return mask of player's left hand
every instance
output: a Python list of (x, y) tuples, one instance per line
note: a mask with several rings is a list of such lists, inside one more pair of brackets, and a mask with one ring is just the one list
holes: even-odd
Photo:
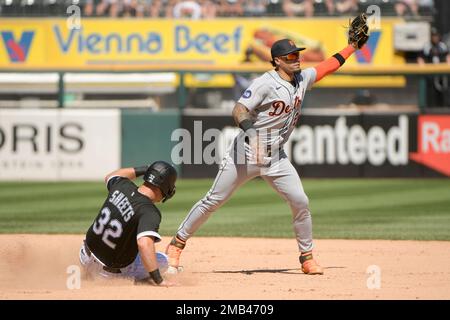
[(365, 13), (361, 13), (356, 17), (349, 23), (348, 39), (348, 43), (352, 45), (356, 49), (361, 49), (367, 41), (369, 37), (369, 28), (367, 24), (367, 17)]

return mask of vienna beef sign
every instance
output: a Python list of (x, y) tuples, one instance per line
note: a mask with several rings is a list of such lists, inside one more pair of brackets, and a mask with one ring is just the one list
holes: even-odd
[(418, 137), (417, 135), (418, 147), (416, 153), (410, 153), (410, 159), (450, 177), (450, 115), (422, 115), (418, 117)]

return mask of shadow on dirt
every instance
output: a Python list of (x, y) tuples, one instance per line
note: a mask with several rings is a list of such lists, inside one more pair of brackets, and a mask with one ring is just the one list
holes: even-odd
[[(249, 275), (256, 273), (273, 273), (294, 274), (303, 274), (303, 273), (300, 268), (296, 268), (294, 269), (266, 269), (244, 270), (224, 270), (216, 271), (217, 270), (212, 271), (212, 273), (216, 273), (235, 274), (239, 274), (237, 273)], [(324, 269), (330, 269), (345, 268), (347, 267), (343, 267), (333, 266), (331, 267), (324, 267)], [(204, 272), (207, 273), (211, 273), (209, 272)]]

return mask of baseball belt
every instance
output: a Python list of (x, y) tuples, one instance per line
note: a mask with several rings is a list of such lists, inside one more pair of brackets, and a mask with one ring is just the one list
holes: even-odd
[[(121, 270), (118, 268), (114, 268), (103, 265), (103, 270), (108, 272), (117, 274), (121, 273)], [(85, 251), (89, 258), (90, 256), (91, 258), (92, 253), (91, 251), (86, 244), (85, 240), (84, 242), (84, 245)], [(97, 262), (97, 260), (94, 255), (94, 258)]]

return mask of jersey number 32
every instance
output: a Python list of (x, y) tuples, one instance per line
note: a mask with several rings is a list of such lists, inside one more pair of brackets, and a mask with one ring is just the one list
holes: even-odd
[(110, 220), (111, 212), (109, 208), (105, 207), (101, 210), (101, 215), (97, 221), (96, 220), (93, 226), (93, 230), (95, 234), (99, 235), (103, 234), (102, 241), (108, 246), (115, 250), (116, 244), (112, 242), (110, 238), (114, 239), (120, 237), (123, 231), (122, 224), (116, 219)]

